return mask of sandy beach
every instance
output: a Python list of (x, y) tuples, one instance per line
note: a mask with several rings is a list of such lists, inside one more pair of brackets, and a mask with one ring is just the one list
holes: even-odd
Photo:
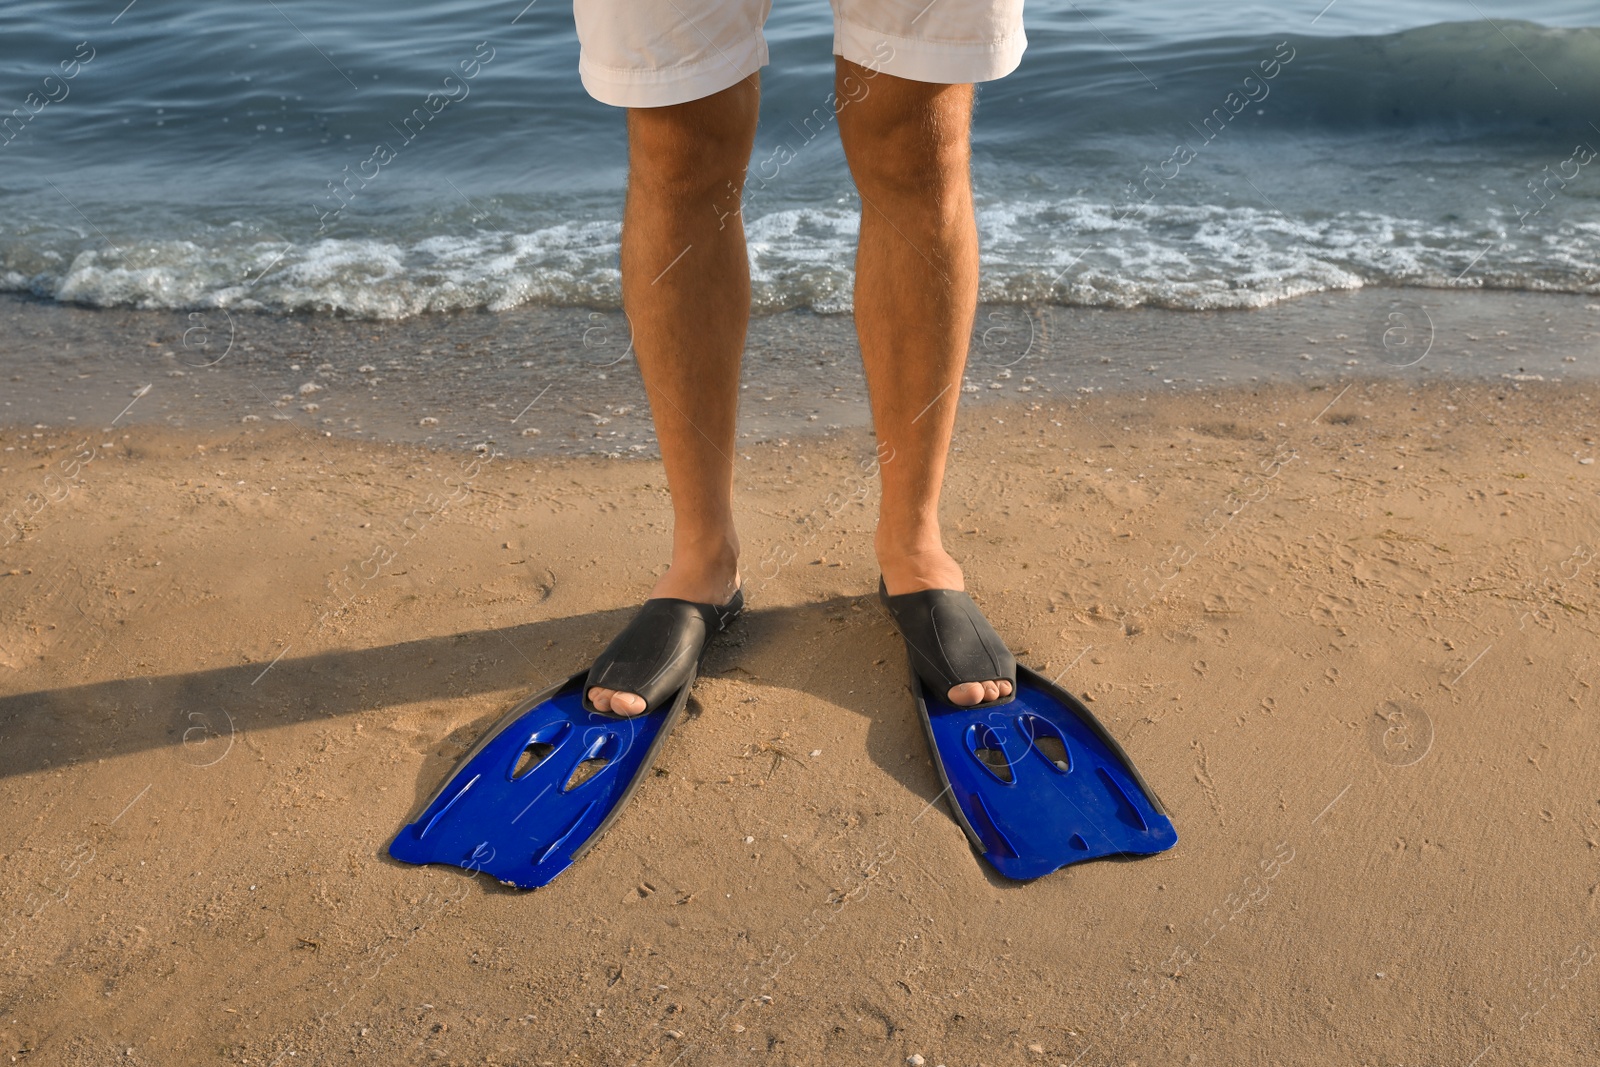
[(1154, 395), (1019, 397), (963, 409), (944, 504), (948, 542), (980, 603), (1023, 660), (1088, 698), (1171, 808), (1181, 843), (1159, 858), (1086, 864), (1022, 885), (986, 872), (943, 806), (910, 698), (903, 648), (873, 593), (871, 440), (860, 430), (751, 443), (737, 475), (749, 613), (711, 653), (685, 719), (627, 813), (587, 858), (537, 893), (387, 859), (386, 842), (483, 729), (517, 697), (584, 666), (628, 616), (667, 557), (670, 510), (658, 463), (367, 443), (263, 421), (202, 430), (13, 428), (1, 434), (0, 727), (7, 812), (0, 934), (0, 1051), (15, 1063), (888, 1064), (1367, 1064), (1580, 1065), (1600, 1060), (1595, 953), (1600, 916), (1599, 655), (1600, 428), (1592, 385), (1355, 381)]

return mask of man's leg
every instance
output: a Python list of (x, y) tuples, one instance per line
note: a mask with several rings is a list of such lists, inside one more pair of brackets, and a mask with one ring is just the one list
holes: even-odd
[[(732, 516), (732, 479), (739, 368), (749, 315), (750, 285), (742, 217), (737, 213), (756, 128), (759, 94), (758, 76), (689, 104), (628, 110), (629, 176), (621, 246), (623, 305), (633, 330), (633, 348), (649, 399), (674, 509), (672, 561), (650, 595), (723, 605), (738, 587), (738, 541)], [(639, 695), (592, 688), (589, 699), (601, 710), (635, 714), (645, 707)]]
[[(840, 134), (852, 174), (863, 202), (854, 296), (855, 315), (880, 451), (882, 499), (874, 546), (889, 595), (932, 589), (963, 589), (963, 572), (942, 546), (938, 515), (939, 497), (975, 311), (978, 279), (978, 246), (969, 170), (969, 136), (973, 94), (971, 85), (943, 85), (896, 78), (836, 57), (836, 91)], [(948, 695), (953, 703), (968, 705), (1010, 694), (1010, 682), (994, 680), (953, 686)]]

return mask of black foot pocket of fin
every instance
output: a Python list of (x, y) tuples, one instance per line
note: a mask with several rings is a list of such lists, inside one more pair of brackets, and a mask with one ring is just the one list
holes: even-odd
[(600, 714), (588, 699), (588, 691), (595, 687), (636, 694), (646, 701), (646, 712), (654, 711), (680, 690), (696, 671), (709, 639), (721, 632), (744, 608), (742, 589), (736, 591), (726, 604), (719, 606), (669, 598), (654, 598), (646, 600), (627, 625), (618, 633), (592, 664), (582, 689), (584, 709)]
[[(890, 596), (880, 575), (879, 595), (904, 639), (913, 670), (917, 677), (943, 700), (953, 686), (975, 681), (1009, 680), (1015, 693), (1017, 664), (1011, 652), (968, 594), (960, 590), (935, 589)], [(980, 709), (1009, 703), (1013, 697), (1009, 695), (970, 707)]]

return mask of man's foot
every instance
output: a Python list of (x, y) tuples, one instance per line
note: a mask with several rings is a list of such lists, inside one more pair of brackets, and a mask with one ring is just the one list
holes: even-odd
[[(674, 561), (652, 589), (651, 598), (675, 598), (695, 603), (719, 605), (727, 604), (740, 585), (737, 541), (712, 551), (701, 553), (676, 552)], [(638, 715), (646, 709), (646, 701), (637, 694), (617, 691), (596, 686), (587, 691), (589, 699), (596, 709), (622, 715)]]
[[(932, 589), (964, 590), (964, 578), (960, 567), (941, 547), (911, 552), (891, 552), (880, 547), (878, 554), (881, 572), (887, 593), (892, 596)], [(1013, 691), (1012, 683), (1006, 678), (960, 683), (948, 689), (947, 698), (953, 705), (966, 706), (992, 702), (1011, 695)]]

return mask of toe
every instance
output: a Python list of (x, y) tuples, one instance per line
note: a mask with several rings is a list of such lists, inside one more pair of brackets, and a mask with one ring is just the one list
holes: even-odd
[(959, 684), (950, 688), (947, 695), (951, 703), (960, 706), (970, 706), (984, 701), (983, 683), (970, 682)]
[(588, 694), (590, 702), (598, 709), (602, 711), (610, 711), (611, 705), (612, 690), (597, 687), (592, 687)]
[(999, 696), (1011, 696), (1014, 690), (1013, 684), (1008, 680), (1002, 679), (997, 681)]
[(646, 702), (642, 697), (631, 693), (615, 693), (611, 699), (611, 710), (615, 713), (627, 715), (638, 715), (646, 709)]

